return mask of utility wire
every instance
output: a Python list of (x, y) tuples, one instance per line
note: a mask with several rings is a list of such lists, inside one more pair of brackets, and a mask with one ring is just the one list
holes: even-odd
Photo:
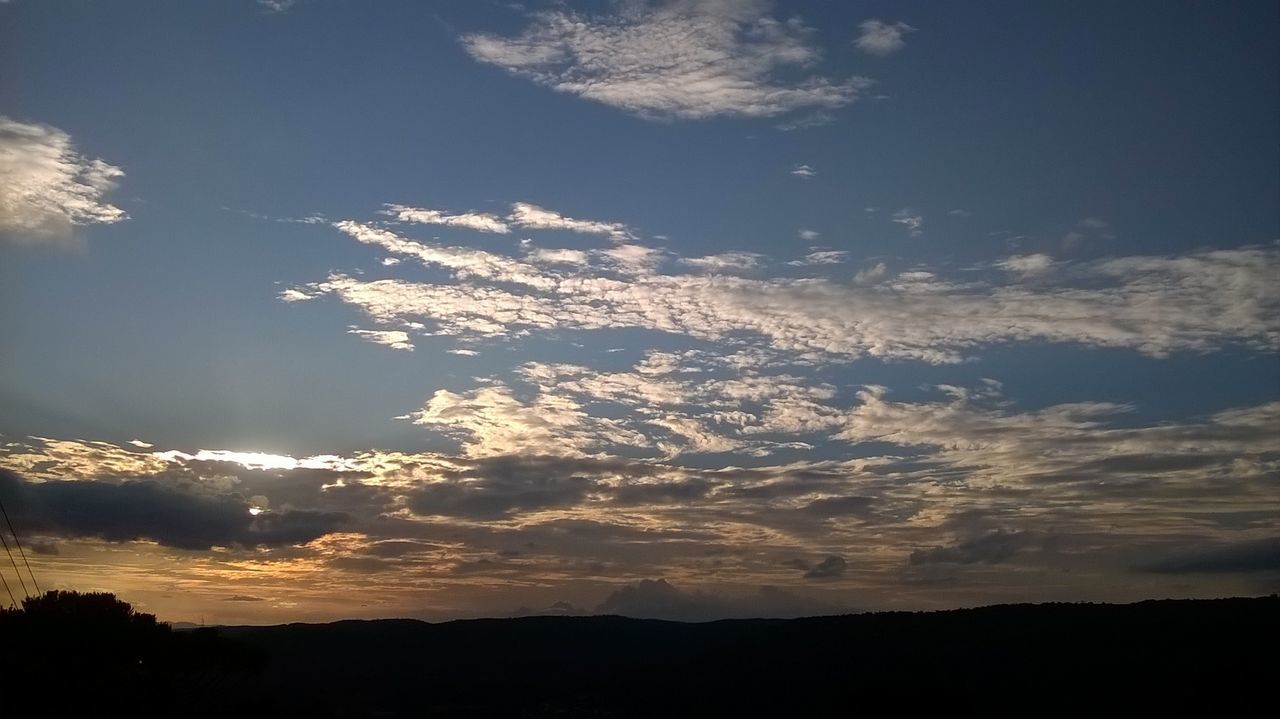
[(16, 561), (14, 559), (7, 540), (5, 540), (2, 532), (0, 532), (0, 543), (2, 543), (11, 563), (14, 567), (23, 590), (24, 598), (30, 596), (25, 586), (25, 582), (22, 577)]
[(36, 595), (39, 596), (41, 592), (24, 550), (20, 542), (19, 537), (5, 509), (2, 501), (0, 501), (0, 514), (2, 514), (14, 539), (18, 549), (30, 576), (36, 591)]
[(5, 589), (9, 596), (11, 601), (9, 606), (12, 608), (16, 608), (17, 604), (16, 600), (8, 584), (7, 579), (4, 579), (3, 572), (0, 572), (0, 581), (2, 581)]

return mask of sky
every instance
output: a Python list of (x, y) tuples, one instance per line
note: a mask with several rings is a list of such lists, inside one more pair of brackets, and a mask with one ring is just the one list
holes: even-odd
[(1280, 9), (1274, 3), (617, 1), (500, 3), (309, 0), (99, 3), (11, 0), (0, 4), (0, 494), (26, 548), (35, 577), (3, 567), (12, 592), (57, 588), (110, 591), (165, 620), (247, 624), (396, 616), (428, 618), (605, 612), (688, 620), (1046, 601), (1113, 601), (1280, 592)]

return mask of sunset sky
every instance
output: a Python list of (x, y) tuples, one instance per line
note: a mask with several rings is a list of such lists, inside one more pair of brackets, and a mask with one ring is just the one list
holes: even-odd
[(7, 0), (0, 5), (0, 490), (42, 589), (109, 590), (166, 620), (242, 624), (399, 615), (426, 618), (604, 612), (683, 619), (954, 607), (1003, 602), (1255, 595), (1280, 591), (1280, 14), (1276, 3), (683, 1), (552, 2), (265, 0), (116, 2)]

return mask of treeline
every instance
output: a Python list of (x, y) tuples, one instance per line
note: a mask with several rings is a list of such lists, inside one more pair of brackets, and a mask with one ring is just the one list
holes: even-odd
[(23, 599), (20, 607), (0, 610), (0, 682), (9, 687), (5, 700), (9, 705), (24, 704), (49, 716), (110, 715), (125, 709), (136, 716), (210, 714), (235, 707), (237, 691), (247, 697), (258, 692), (257, 681), (267, 661), (266, 652), (223, 636), (214, 628), (179, 631), (108, 593), (50, 591)]

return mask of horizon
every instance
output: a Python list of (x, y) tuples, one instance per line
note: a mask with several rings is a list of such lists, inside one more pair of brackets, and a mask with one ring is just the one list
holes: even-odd
[(703, 624), (721, 622), (743, 622), (833, 619), (852, 617), (897, 614), (935, 614), (1011, 608), (1034, 608), (1068, 606), (1073, 607), (1132, 607), (1143, 604), (1225, 602), (1253, 601), (1280, 598), (1276, 593), (1251, 596), (1227, 596), (1208, 598), (1153, 598), (1124, 602), (1061, 601), (1001, 603), (951, 607), (943, 609), (911, 610), (855, 610), (836, 613), (793, 616), (756, 616), (724, 617), (712, 619), (684, 619), (609, 613), (560, 614), (536, 613), (500, 615), (466, 616), (436, 620), (407, 616), (396, 616), (357, 618), (343, 618), (320, 622), (299, 621), (267, 624), (204, 624), (186, 621), (169, 621), (157, 616), (157, 622), (170, 625), (173, 629), (182, 630), (197, 628), (269, 628), (295, 625), (312, 626), (324, 626), (336, 623), (398, 621), (422, 623), (432, 625), (459, 622), (559, 619), (619, 619), (646, 622), (652, 621), (682, 624)]
[(386, 618), (455, 619), (599, 611), (689, 621), (967, 608), (1000, 604), (1269, 596), (1280, 590), (1280, 5), (1163, 5), (695, 0), (530, 2), (258, 0), (201, 3), (0, 1), (0, 261), (0, 497), (23, 546), (0, 569), (15, 596), (38, 578), (39, 588), (110, 592), (164, 621), (234, 625)]

